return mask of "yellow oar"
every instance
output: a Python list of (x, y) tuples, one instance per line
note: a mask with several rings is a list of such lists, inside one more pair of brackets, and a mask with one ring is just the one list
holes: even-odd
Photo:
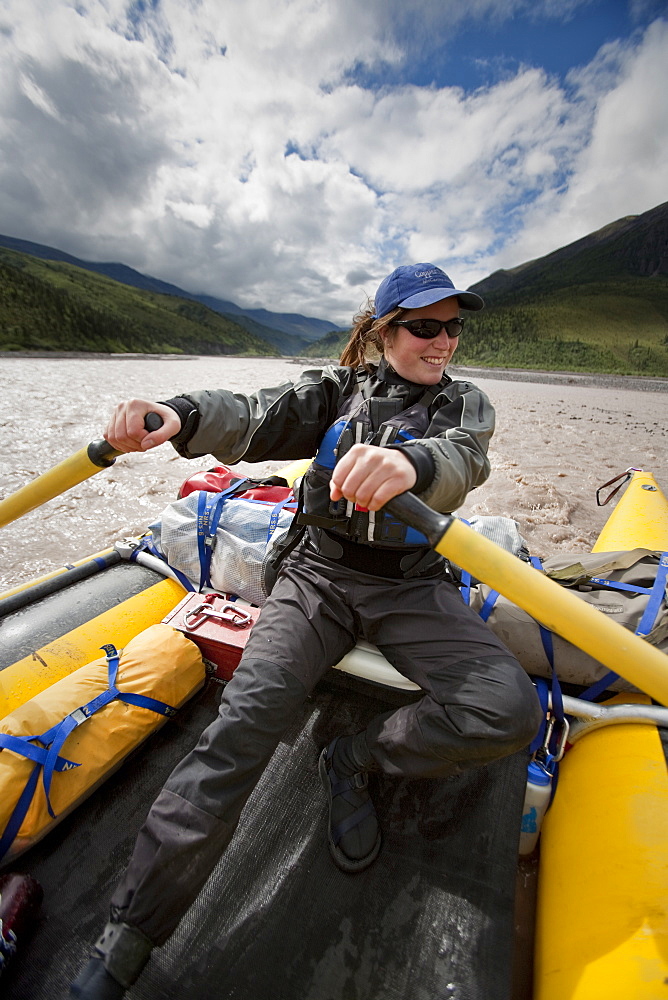
[[(11, 495), (0, 501), (0, 527), (4, 526), (89, 478), (104, 468), (110, 467), (121, 452), (113, 449), (105, 439), (92, 442)], [(145, 420), (146, 430), (155, 430), (162, 425), (162, 420), (156, 413), (149, 413)]]
[(388, 503), (385, 508), (393, 515), (423, 533), (439, 553), (497, 591), (547, 627), (626, 679), (660, 703), (668, 706), (668, 655), (619, 625), (551, 579), (495, 544), (456, 518), (436, 513), (412, 494), (403, 494)]
[(115, 459), (120, 453), (112, 448), (105, 440), (92, 442), (57, 465), (0, 502), (0, 527), (4, 526), (90, 477), (102, 469), (113, 465)]

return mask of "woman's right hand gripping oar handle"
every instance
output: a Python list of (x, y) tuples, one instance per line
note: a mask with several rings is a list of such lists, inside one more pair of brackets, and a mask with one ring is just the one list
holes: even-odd
[[(87, 447), (87, 455), (91, 462), (100, 468), (110, 467), (118, 456), (124, 453), (127, 449), (114, 447), (105, 437), (99, 440), (91, 441)], [(144, 429), (149, 432), (157, 431), (165, 424), (161, 415), (153, 410), (147, 413), (144, 419)], [(151, 442), (146, 448), (155, 446), (163, 441)], [(145, 447), (135, 450), (147, 450)]]
[(139, 399), (130, 399), (119, 404), (114, 408), (104, 432), (104, 436), (110, 447), (118, 453), (143, 452), (164, 443), (181, 431), (181, 420), (176, 411), (166, 404)]
[(389, 513), (425, 534), (434, 548), (447, 559), (491, 587), (547, 627), (629, 681), (663, 705), (668, 706), (668, 656), (656, 647), (623, 627), (580, 599), (572, 592), (475, 531), (455, 516), (438, 514), (413, 495), (402, 494), (385, 504)]

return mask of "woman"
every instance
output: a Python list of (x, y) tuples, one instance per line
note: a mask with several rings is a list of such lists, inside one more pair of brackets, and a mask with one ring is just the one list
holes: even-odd
[[(363, 871), (378, 855), (382, 839), (366, 779), (371, 770), (404, 777), (446, 777), (510, 754), (531, 741), (541, 716), (532, 684), (519, 664), (481, 620), (463, 604), (443, 561), (419, 534), (380, 511), (389, 499), (409, 489), (441, 513), (455, 510), (489, 474), (487, 448), (493, 429), (493, 410), (485, 395), (471, 383), (453, 381), (446, 373), (464, 323), (459, 310), (483, 308), (479, 296), (456, 289), (446, 274), (430, 263), (399, 267), (380, 284), (373, 306), (357, 317), (340, 365), (306, 371), (294, 382), (246, 396), (222, 390), (193, 392), (162, 403), (134, 400), (118, 405), (104, 436), (123, 452), (144, 450), (170, 440), (185, 458), (212, 453), (224, 463), (316, 456), (304, 479), (304, 539), (286, 559), (234, 675), (225, 690), (217, 718), (204, 732), (196, 748), (176, 767), (153, 806), (138, 838), (125, 877), (112, 898), (111, 919), (71, 992), (88, 1000), (118, 997), (137, 978), (153, 946), (164, 943), (198, 893), (233, 834), (240, 813), (285, 730), (318, 680), (362, 638), (378, 646), (389, 661), (425, 692), (420, 700), (375, 718), (363, 732), (343, 734), (322, 750), (318, 766), (328, 806), (327, 839), (334, 862), (345, 872)], [(153, 409), (164, 419), (159, 431), (144, 430), (144, 416)], [(372, 350), (381, 360), (369, 362)]]

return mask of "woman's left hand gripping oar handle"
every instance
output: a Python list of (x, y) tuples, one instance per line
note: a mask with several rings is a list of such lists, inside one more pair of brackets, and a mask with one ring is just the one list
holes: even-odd
[[(84, 481), (104, 468), (111, 466), (122, 451), (114, 448), (108, 441), (102, 439), (94, 441), (20, 489), (0, 501), (0, 528), (6, 525)], [(157, 413), (149, 411), (144, 419), (144, 425), (147, 431), (157, 431), (163, 424), (163, 418)]]

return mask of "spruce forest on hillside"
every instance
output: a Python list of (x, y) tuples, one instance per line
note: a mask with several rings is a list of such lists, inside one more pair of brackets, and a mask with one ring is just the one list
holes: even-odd
[(65, 351), (113, 353), (183, 353), (210, 355), (235, 354), (277, 356), (277, 350), (265, 341), (253, 336), (240, 326), (197, 302), (172, 296), (142, 291), (62, 262), (46, 261), (8, 250), (0, 250), (0, 351)]
[(480, 314), (473, 314), (468, 317), (456, 358), (458, 363), (498, 367), (647, 375), (668, 377), (668, 282), (662, 282), (654, 288), (655, 299), (650, 309), (633, 282), (629, 281), (625, 294), (622, 286), (602, 283), (571, 290), (569, 295), (558, 293), (519, 300), (517, 305), (492, 306)]

